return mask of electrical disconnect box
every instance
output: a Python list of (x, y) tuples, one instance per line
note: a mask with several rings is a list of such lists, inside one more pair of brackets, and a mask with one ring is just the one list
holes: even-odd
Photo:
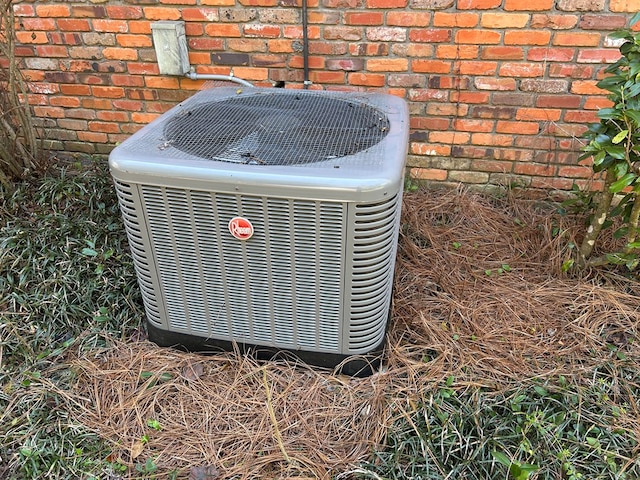
[(160, 72), (161, 74), (170, 75), (183, 75), (189, 72), (190, 68), (184, 21), (158, 21), (151, 24), (154, 45)]

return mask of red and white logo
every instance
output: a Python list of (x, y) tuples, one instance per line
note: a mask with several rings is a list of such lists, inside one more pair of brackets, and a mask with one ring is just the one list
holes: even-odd
[(254, 231), (253, 226), (249, 220), (243, 217), (233, 217), (229, 222), (228, 227), (231, 234), (236, 238), (240, 240), (248, 240), (253, 235)]

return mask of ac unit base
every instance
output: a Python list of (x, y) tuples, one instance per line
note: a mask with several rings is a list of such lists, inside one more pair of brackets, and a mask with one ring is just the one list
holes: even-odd
[(160, 347), (172, 347), (187, 351), (203, 353), (210, 352), (232, 351), (236, 348), (243, 354), (250, 355), (259, 360), (274, 360), (280, 358), (296, 358), (307, 364), (332, 370), (339, 366), (337, 373), (357, 377), (365, 377), (375, 372), (380, 365), (385, 341), (384, 340), (376, 347), (366, 354), (354, 356), (308, 351), (280, 349), (264, 346), (238, 343), (222, 340), (207, 338), (160, 329), (147, 322), (148, 339)]

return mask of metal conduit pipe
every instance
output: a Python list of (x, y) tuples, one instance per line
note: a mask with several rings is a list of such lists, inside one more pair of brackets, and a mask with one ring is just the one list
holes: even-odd
[(307, 90), (309, 86), (312, 82), (309, 79), (309, 51), (308, 28), (308, 21), (307, 4), (307, 0), (302, 0), (302, 15), (303, 37), (303, 65), (304, 77), (303, 88)]
[(184, 75), (192, 80), (215, 80), (228, 81), (240, 84), (244, 86), (253, 88), (254, 86), (249, 82), (245, 80), (236, 77), (232, 75), (208, 74), (199, 74), (195, 72), (189, 72)]

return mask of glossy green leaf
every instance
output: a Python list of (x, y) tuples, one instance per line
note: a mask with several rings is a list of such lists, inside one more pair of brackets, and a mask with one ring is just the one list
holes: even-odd
[(621, 191), (625, 188), (633, 183), (637, 177), (635, 173), (629, 172), (615, 182), (610, 185), (609, 190), (614, 193), (617, 193)]
[(621, 143), (624, 139), (626, 139), (630, 131), (626, 129), (621, 131), (618, 134), (613, 137), (612, 142), (613, 144), (617, 144)]

